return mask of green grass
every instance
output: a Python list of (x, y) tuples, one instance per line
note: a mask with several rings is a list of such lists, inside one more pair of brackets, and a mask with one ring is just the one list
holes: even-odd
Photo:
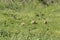
[[(39, 1), (33, 0), (33, 2), (28, 1), (28, 2), (23, 3), (15, 0), (15, 2), (13, 2), (9, 0), (8, 2), (0, 2), (0, 40), (60, 40), (60, 4), (59, 3), (55, 3), (48, 6), (44, 5), (43, 4), (38, 2)], [(31, 22), (33, 19), (36, 20), (37, 24), (31, 24)], [(46, 24), (44, 24), (44, 17), (46, 19), (48, 23)], [(23, 25), (21, 25), (22, 22), (26, 23)], [(39, 17), (35, 15), (38, 14), (39, 16)], [(44, 14), (43, 16), (41, 15)]]

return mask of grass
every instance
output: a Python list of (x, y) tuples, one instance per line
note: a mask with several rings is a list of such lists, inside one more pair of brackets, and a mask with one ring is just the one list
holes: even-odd
[[(33, 0), (31, 3), (30, 1), (23, 3), (15, 0), (14, 2), (13, 2), (9, 0), (7, 4), (7, 2), (4, 2), (1, 0), (3, 2), (0, 2), (0, 40), (60, 40), (60, 4), (59, 3), (55, 3), (48, 6), (44, 5), (43, 4), (38, 2), (39, 1)], [(31, 22), (33, 19), (36, 20), (37, 24), (31, 24)], [(46, 19), (48, 23), (46, 24), (44, 24), (44, 19)], [(26, 23), (23, 25), (21, 25), (22, 22)], [(35, 15), (37, 15), (38, 13), (39, 17)], [(43, 17), (42, 15), (43, 13)]]

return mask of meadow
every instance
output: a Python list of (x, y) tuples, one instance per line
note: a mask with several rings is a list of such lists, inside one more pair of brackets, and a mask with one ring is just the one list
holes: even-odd
[[(33, 1), (29, 0), (25, 1), (19, 0), (0, 0), (0, 40), (60, 40), (60, 2), (59, 1), (55, 1), (55, 2), (50, 4), (49, 2), (48, 6), (37, 0), (31, 0)], [(46, 24), (45, 22), (46, 20)]]

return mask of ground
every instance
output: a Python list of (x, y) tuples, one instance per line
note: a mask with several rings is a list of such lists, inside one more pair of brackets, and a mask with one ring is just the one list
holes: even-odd
[[(28, 5), (26, 2), (23, 6), (21, 2), (16, 1), (11, 3), (7, 2), (7, 3), (0, 2), (0, 40), (60, 40), (60, 4), (58, 3), (50, 4), (49, 6), (45, 5), (41, 4), (43, 3), (38, 3), (38, 1), (33, 1), (32, 3), (28, 2)], [(35, 20), (36, 23), (30, 23)], [(46, 20), (47, 23), (45, 23)], [(7, 4), (8, 3), (10, 4)]]

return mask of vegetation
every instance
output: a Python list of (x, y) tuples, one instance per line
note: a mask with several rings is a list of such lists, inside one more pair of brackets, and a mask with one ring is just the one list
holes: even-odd
[(60, 40), (60, 0), (0, 0), (0, 40)]

